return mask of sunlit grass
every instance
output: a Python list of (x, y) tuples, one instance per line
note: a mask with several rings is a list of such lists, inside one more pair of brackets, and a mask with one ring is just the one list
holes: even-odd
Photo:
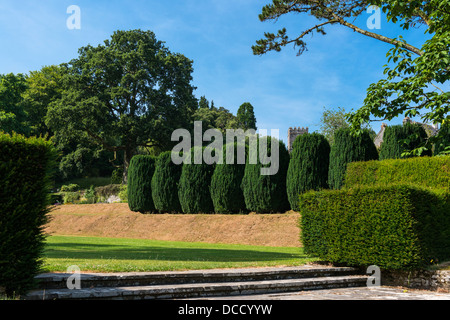
[(193, 243), (161, 241), (138, 239), (126, 239), (91, 237), (61, 236), (51, 236), (47, 240), (44, 263), (45, 272), (65, 272), (69, 266), (76, 265), (84, 272), (133, 272), (187, 270), (221, 268), (261, 267), (268, 266), (292, 266), (304, 264), (315, 260), (303, 254), (303, 248), (287, 247), (272, 247), (226, 244)]

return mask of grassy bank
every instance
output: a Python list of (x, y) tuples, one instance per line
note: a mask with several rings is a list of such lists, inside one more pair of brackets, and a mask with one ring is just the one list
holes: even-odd
[(277, 266), (293, 266), (307, 263), (314, 260), (305, 255), (302, 248), (288, 247), (270, 247), (228, 244), (192, 243), (184, 242), (158, 241), (142, 239), (110, 238), (67, 236), (52, 236), (47, 239), (47, 246), (44, 259), (44, 267), (46, 272), (65, 272), (69, 266), (76, 265), (84, 272), (130, 272), (163, 271), (226, 268)]

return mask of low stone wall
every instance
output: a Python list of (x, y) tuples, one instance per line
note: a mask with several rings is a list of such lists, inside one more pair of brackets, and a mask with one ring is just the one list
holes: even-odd
[(381, 281), (382, 285), (393, 286), (400, 286), (409, 288), (414, 289), (435, 290), (440, 291), (450, 292), (450, 270), (423, 270), (419, 271), (386, 271), (382, 272), (381, 277)]

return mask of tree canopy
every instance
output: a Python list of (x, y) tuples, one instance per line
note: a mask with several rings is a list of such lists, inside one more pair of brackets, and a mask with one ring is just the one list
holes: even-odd
[(52, 130), (69, 135), (86, 134), (90, 140), (110, 151), (123, 153), (124, 164), (124, 182), (126, 181), (127, 171), (131, 159), (138, 147), (162, 146), (169, 149), (171, 141), (170, 136), (174, 128), (187, 127), (197, 106), (197, 101), (193, 94), (194, 88), (191, 84), (193, 68), (193, 62), (180, 54), (171, 52), (155, 36), (152, 31), (131, 30), (129, 31), (116, 31), (109, 40), (96, 47), (89, 45), (79, 49), (79, 57), (62, 66), (64, 73), (62, 80), (63, 88), (62, 98), (50, 104), (47, 115), (46, 123)]

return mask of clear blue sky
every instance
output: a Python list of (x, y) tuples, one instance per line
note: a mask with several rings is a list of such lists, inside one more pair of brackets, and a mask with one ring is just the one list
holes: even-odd
[[(27, 73), (32, 70), (39, 70), (42, 66), (67, 62), (77, 57), (77, 49), (88, 44), (95, 45), (101, 44), (116, 30), (140, 29), (153, 31), (158, 39), (166, 42), (166, 46), (173, 52), (180, 52), (194, 61), (193, 83), (197, 88), (195, 95), (199, 98), (204, 95), (218, 106), (223, 106), (235, 114), (243, 102), (253, 103), (259, 129), (279, 129), (281, 139), (286, 141), (287, 131), (290, 126), (309, 127), (311, 131), (317, 130), (324, 107), (331, 108), (344, 107), (347, 111), (359, 108), (364, 100), (367, 87), (383, 77), (382, 71), (389, 45), (353, 32), (341, 26), (328, 26), (326, 36), (317, 35), (306, 38), (309, 50), (298, 58), (293, 47), (287, 47), (280, 53), (270, 53), (261, 57), (252, 55), (251, 46), (268, 31), (274, 32), (285, 26), (289, 34), (294, 35), (314, 25), (316, 20), (308, 16), (294, 15), (283, 17), (277, 22), (259, 22), (258, 15), (269, 0), (174, 0), (170, 1), (152, 0), (0, 0), (0, 74), (12, 73)], [(404, 31), (382, 18), (381, 29), (374, 31), (393, 37), (402, 34), (410, 43), (420, 45), (425, 40), (424, 29)], [(67, 9), (71, 5), (78, 5), (81, 10), (81, 30), (69, 30), (66, 25)], [(355, 24), (367, 30), (366, 20), (372, 15), (365, 13)], [(381, 123), (374, 123), (373, 127), (377, 132)]]

